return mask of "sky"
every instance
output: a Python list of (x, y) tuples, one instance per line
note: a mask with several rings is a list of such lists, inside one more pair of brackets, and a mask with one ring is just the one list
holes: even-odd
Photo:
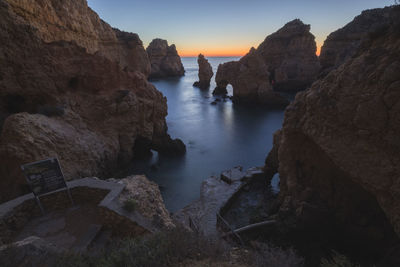
[(180, 56), (196, 56), (200, 53), (210, 56), (242, 56), (248, 52), (251, 47), (256, 47), (270, 34), (276, 31), (286, 23), (299, 17), (305, 24), (311, 24), (311, 32), (315, 35), (318, 49), (317, 54), (328, 34), (344, 26), (363, 10), (393, 5), (394, 0), (290, 0), (283, 1), (275, 0), (141, 0), (88, 0), (89, 6), (100, 15), (100, 17), (112, 26), (128, 32), (138, 33), (146, 48), (153, 38), (160, 38), (168, 40), (169, 44), (175, 43)]

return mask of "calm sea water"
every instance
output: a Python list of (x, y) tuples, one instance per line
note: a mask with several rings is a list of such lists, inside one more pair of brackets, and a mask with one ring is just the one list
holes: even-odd
[[(187, 154), (180, 158), (164, 158), (155, 153), (152, 159), (144, 161), (134, 161), (128, 173), (133, 174), (146, 174), (148, 178), (160, 185), (166, 206), (172, 212), (184, 207), (199, 197), (200, 187), (202, 181), (212, 175), (217, 175), (222, 171), (240, 165), (246, 168), (257, 166), (262, 166), (266, 156), (272, 146), (272, 134), (281, 127), (283, 119), (283, 110), (269, 110), (258, 107), (241, 106), (235, 105), (229, 100), (225, 102), (221, 101), (216, 106), (210, 103), (216, 99), (212, 95), (212, 91), (215, 87), (214, 76), (209, 90), (202, 90), (191, 85), (198, 79), (198, 71), (197, 58), (181, 58), (186, 71), (184, 77), (151, 82), (168, 98), (168, 111), (167, 122), (169, 129), (169, 134), (174, 138), (181, 138), (187, 146)], [(215, 74), (219, 64), (229, 61), (238, 60), (238, 58), (216, 58), (209, 58)], [(228, 88), (228, 92), (232, 95), (232, 88)]]

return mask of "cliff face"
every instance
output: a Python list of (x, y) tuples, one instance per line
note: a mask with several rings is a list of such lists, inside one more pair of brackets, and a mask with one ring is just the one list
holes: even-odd
[(111, 26), (99, 18), (97, 14), (88, 7), (86, 0), (67, 1), (49, 0), (4, 0), (9, 3), (12, 11), (21, 18), (37, 30), (38, 37), (47, 43), (59, 41), (73, 41), (79, 46), (85, 48), (87, 53), (92, 54), (97, 53), (112, 61), (119, 63), (122, 68), (128, 68), (132, 71), (139, 71), (146, 75), (150, 74), (150, 64), (140, 39), (137, 34), (122, 32), (116, 29), (111, 28)]
[(320, 67), (318, 59), (316, 55), (316, 47), (315, 38), (310, 32), (310, 25), (305, 25), (299, 18), (288, 23), (282, 28), (269, 36), (261, 43), (257, 49), (266, 64), (274, 82), (274, 87), (276, 90), (289, 91), (296, 91), (303, 90), (309, 86), (316, 78)]
[(330, 222), (343, 227), (341, 235), (346, 236), (346, 240), (369, 238), (375, 240), (373, 247), (377, 249), (384, 249), (395, 236), (393, 229), (400, 237), (400, 145), (399, 141), (400, 127), (400, 34), (398, 30), (400, 25), (400, 7), (392, 7), (387, 14), (391, 25), (384, 30), (377, 32), (364, 41), (355, 55), (337, 69), (332, 71), (323, 79), (316, 81), (309, 90), (297, 94), (295, 101), (287, 108), (279, 143), (279, 171), (281, 179), (281, 203), (280, 212), (281, 216), (294, 215), (299, 225), (317, 226)]
[[(138, 140), (148, 140), (148, 149), (153, 148), (163, 152), (184, 151), (184, 145), (179, 141), (174, 141), (169, 137), (165, 120), (167, 113), (166, 99), (154, 86), (147, 82), (146, 75), (129, 67), (125, 67), (102, 53), (89, 53), (88, 48), (79, 46), (77, 42), (43, 40), (43, 33), (23, 17), (16, 13), (16, 9), (4, 0), (0, 0), (0, 38), (2, 42), (0, 49), (0, 114), (3, 119), (0, 140), (0, 202), (11, 198), (23, 192), (25, 181), (19, 165), (53, 156), (59, 158), (67, 179), (90, 176), (108, 176), (119, 164), (129, 161), (134, 155)], [(34, 15), (46, 17), (47, 8), (35, 10)], [(126, 43), (130, 43), (131, 34), (117, 33)], [(67, 8), (75, 1), (62, 1), (66, 10), (73, 10)], [(53, 1), (42, 1), (43, 7), (51, 6)], [(75, 12), (90, 10), (86, 7)], [(73, 21), (79, 21), (79, 16)], [(108, 33), (115, 34), (115, 30)], [(71, 11), (70, 14), (79, 14)]]
[(362, 14), (354, 18), (354, 20), (342, 28), (330, 34), (325, 41), (321, 49), (320, 59), (321, 67), (321, 72), (324, 76), (332, 69), (337, 67), (355, 55), (360, 45), (364, 39), (368, 38), (368, 35), (377, 32), (384, 30), (387, 28), (390, 23), (390, 17), (391, 7), (386, 7), (388, 8), (375, 9), (363, 11)]
[(212, 68), (211, 64), (208, 61), (204, 56), (205, 55), (200, 54), (197, 61), (199, 66), (199, 71), (198, 73), (199, 81), (195, 82), (194, 85), (195, 86), (200, 88), (205, 89), (209, 88), (211, 79), (214, 74)]
[(151, 63), (151, 69), (150, 78), (161, 78), (177, 76), (184, 76), (185, 71), (180, 58), (177, 52), (175, 45), (173, 44), (169, 47), (167, 40), (158, 39), (154, 39), (149, 45), (146, 50)]
[[(261, 43), (257, 49), (253, 49), (238, 62), (228, 62), (219, 66), (216, 76), (216, 82), (217, 84), (216, 93), (222, 93), (226, 91), (227, 84), (232, 84), (234, 97), (238, 99), (244, 99), (257, 102), (257, 99), (262, 98), (261, 102), (272, 104), (279, 96), (272, 90), (289, 91), (298, 91), (304, 89), (312, 83), (316, 78), (319, 71), (319, 62), (316, 54), (316, 45), (314, 36), (310, 32), (310, 26), (304, 24), (299, 20), (295, 20), (288, 23), (282, 28), (269, 36)], [(268, 95), (273, 95), (270, 97), (264, 95), (268, 91)], [(255, 84), (247, 86), (249, 82)]]
[(213, 94), (226, 94), (226, 87), (228, 83), (232, 85), (233, 89), (233, 100), (239, 102), (252, 102), (264, 104), (274, 107), (276, 106), (280, 107), (288, 104), (287, 100), (276, 92), (274, 92), (269, 80), (270, 76), (267, 67), (258, 52), (253, 47), (249, 53), (238, 61), (229, 62), (219, 65), (216, 77), (217, 88), (214, 90)]

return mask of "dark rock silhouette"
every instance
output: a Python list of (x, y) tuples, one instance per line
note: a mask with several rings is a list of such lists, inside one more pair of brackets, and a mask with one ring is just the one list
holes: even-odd
[(199, 54), (197, 62), (198, 62), (199, 68), (199, 74), (198, 72), (199, 81), (195, 82), (192, 86), (198, 87), (202, 89), (206, 89), (210, 87), (210, 83), (211, 79), (214, 74), (211, 65), (205, 57), (201, 54)]
[[(220, 65), (216, 75), (216, 80), (217, 86), (215, 90), (215, 94), (225, 94), (227, 84), (232, 84), (234, 97), (238, 100), (244, 100), (254, 102), (259, 102), (272, 105), (277, 101), (276, 105), (281, 106), (289, 102), (281, 100), (281, 97), (272, 91), (288, 91), (293, 92), (305, 89), (316, 79), (320, 67), (316, 51), (315, 37), (310, 32), (310, 25), (306, 25), (297, 19), (288, 23), (282, 28), (276, 32), (270, 35), (261, 43), (257, 49), (253, 49), (238, 62), (229, 62)], [(243, 87), (243, 85), (253, 81), (254, 85)]]
[(287, 24), (276, 32), (268, 36), (259, 46), (257, 50), (263, 59), (268, 69), (272, 76), (270, 80), (274, 82), (274, 90), (291, 91), (298, 91), (306, 89), (317, 77), (320, 67), (318, 59), (316, 55), (316, 44), (314, 35), (310, 33), (310, 25), (304, 24), (300, 19), (295, 19)]
[(149, 45), (146, 50), (151, 64), (151, 72), (149, 78), (161, 78), (179, 76), (184, 76), (185, 71), (180, 58), (177, 52), (175, 45), (173, 44), (169, 46), (167, 41), (160, 39), (154, 39)]
[(270, 158), (278, 151), (280, 182), (280, 210), (279, 215), (283, 222), (292, 222), (294, 227), (305, 233), (309, 232), (322, 233), (327, 239), (345, 242), (348, 248), (357, 248), (369, 257), (381, 256), (394, 244), (399, 242), (400, 230), (400, 178), (400, 145), (398, 137), (400, 133), (400, 34), (400, 6), (385, 9), (386, 19), (391, 22), (383, 31), (365, 37), (352, 57), (325, 77), (315, 82), (307, 91), (298, 93), (294, 102), (287, 107), (282, 130)]
[(249, 53), (238, 61), (227, 62), (219, 65), (216, 77), (217, 89), (216, 87), (213, 93), (215, 95), (224, 95), (227, 93), (226, 88), (227, 84), (231, 84), (233, 88), (233, 101), (240, 102), (250, 102), (261, 103), (273, 107), (280, 107), (285, 106), (289, 103), (285, 98), (278, 93), (273, 91), (272, 85), (269, 81), (270, 75), (262, 58), (256, 49), (252, 48)]
[(387, 28), (391, 22), (389, 14), (392, 8), (388, 7), (387, 8), (375, 9), (364, 11), (352, 21), (342, 28), (330, 34), (325, 41), (321, 49), (320, 60), (322, 77), (334, 68), (336, 68), (355, 55), (362, 41), (368, 38), (372, 35), (378, 35)]

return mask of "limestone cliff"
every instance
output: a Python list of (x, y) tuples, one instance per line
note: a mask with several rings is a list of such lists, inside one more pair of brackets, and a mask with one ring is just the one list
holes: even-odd
[[(270, 35), (261, 43), (257, 49), (253, 49), (238, 62), (229, 62), (219, 66), (216, 76), (217, 87), (215, 93), (225, 93), (227, 84), (232, 84), (234, 97), (238, 99), (244, 99), (257, 102), (260, 97), (262, 102), (273, 103), (278, 96), (274, 91), (298, 91), (304, 89), (308, 86), (316, 79), (319, 69), (319, 62), (316, 54), (316, 47), (315, 38), (310, 32), (310, 25), (306, 25), (297, 19), (288, 23), (282, 28), (276, 32)], [(250, 82), (255, 84), (246, 88), (238, 87), (238, 84), (246, 84)], [(268, 91), (271, 97), (264, 95)], [(281, 102), (276, 105), (282, 105)]]
[(111, 26), (99, 18), (97, 14), (88, 7), (86, 0), (67, 1), (51, 0), (4, 0), (9, 3), (12, 11), (26, 22), (37, 30), (38, 37), (47, 43), (59, 41), (69, 41), (74, 42), (79, 46), (85, 48), (87, 53), (92, 54), (96, 53), (120, 64), (122, 68), (128, 68), (132, 71), (139, 71), (146, 75), (150, 74), (150, 63), (143, 47), (142, 42), (137, 34), (122, 32), (116, 29), (111, 28)]
[(165, 205), (159, 189), (159, 186), (153, 182), (149, 181), (146, 176), (142, 175), (135, 175), (124, 178), (120, 181), (126, 185), (125, 189), (123, 191), (119, 197), (119, 202), (123, 203), (127, 200), (131, 199), (135, 200), (137, 211), (146, 218), (151, 220), (152, 224), (160, 228), (170, 228), (175, 226)]
[[(22, 193), (25, 181), (20, 170), (21, 164), (53, 156), (59, 158), (67, 179), (89, 176), (107, 176), (120, 164), (129, 161), (135, 154), (134, 148), (138, 140), (149, 140), (149, 147), (164, 152), (170, 152), (176, 148), (183, 153), (184, 145), (179, 141), (172, 141), (167, 132), (166, 118), (167, 112), (166, 98), (149, 83), (145, 74), (141, 69), (122, 65), (108, 55), (101, 52), (92, 53), (100, 43), (95, 39), (91, 42), (86, 43), (78, 38), (72, 41), (69, 35), (50, 38), (35, 20), (29, 21), (23, 8), (16, 8), (17, 4), (39, 3), (39, 1), (13, 1), (12, 5), (5, 0), (0, 0), (0, 38), (2, 42), (0, 49), (0, 113), (3, 118), (0, 140), (0, 202)], [(44, 0), (31, 12), (37, 17), (61, 20), (68, 22), (70, 26), (76, 24), (85, 25), (89, 10), (84, 1), (58, 1)], [(136, 42), (134, 36), (109, 29), (107, 31), (111, 36), (117, 34), (128, 47)], [(56, 11), (69, 10), (67, 18), (55, 16), (50, 7), (58, 3)], [(109, 26), (100, 22), (91, 29), (100, 32)], [(81, 8), (74, 9), (75, 3), (82, 3)], [(81, 33), (89, 40), (94, 36)], [(78, 33), (78, 29), (74, 28), (71, 32)], [(52, 28), (53, 24), (49, 23), (47, 27)], [(59, 41), (63, 37), (68, 41)]]
[(303, 90), (309, 86), (316, 78), (320, 67), (318, 59), (316, 55), (316, 44), (314, 35), (310, 33), (310, 25), (305, 24), (298, 19), (296, 19), (286, 24), (276, 32), (270, 35), (261, 43), (257, 49), (264, 61), (271, 75), (271, 80), (273, 80), (275, 90), (290, 91), (296, 91)]
[(238, 61), (229, 62), (219, 65), (216, 77), (217, 87), (212, 94), (226, 94), (226, 85), (231, 84), (233, 88), (233, 99), (237, 102), (254, 102), (264, 104), (273, 107), (280, 107), (285, 106), (289, 103), (285, 98), (276, 92), (274, 92), (269, 80), (269, 73), (265, 64), (258, 52), (253, 47), (249, 53)]
[(391, 8), (387, 7), (388, 8), (373, 9), (364, 11), (352, 21), (342, 28), (330, 34), (325, 41), (321, 49), (320, 59), (321, 67), (321, 74), (326, 75), (331, 70), (339, 66), (355, 55), (359, 47), (363, 40), (369, 37), (369, 35), (383, 30), (389, 26), (390, 22), (390, 17), (389, 15)]
[(198, 76), (200, 80), (196, 82), (195, 81), (194, 86), (204, 89), (206, 89), (210, 87), (210, 82), (213, 75), (214, 75), (211, 64), (208, 61), (202, 54), (199, 54), (197, 62), (198, 62), (199, 68)]
[(180, 58), (177, 52), (175, 45), (173, 44), (169, 46), (167, 40), (158, 39), (154, 39), (149, 45), (146, 50), (151, 63), (151, 72), (149, 78), (161, 78), (179, 76), (184, 76), (185, 71)]
[(356, 242), (367, 239), (374, 240), (371, 246), (376, 250), (384, 250), (395, 238), (394, 230), (400, 237), (400, 145), (398, 136), (400, 135), (400, 48), (400, 7), (396, 6), (385, 11), (390, 22), (389, 26), (370, 35), (363, 42), (353, 57), (322, 79), (315, 82), (309, 90), (297, 94), (295, 101), (286, 110), (284, 124), (280, 135), (278, 155), (281, 190), (280, 197), (281, 201), (280, 214), (286, 222), (292, 214), (296, 219), (297, 226), (310, 227), (315, 231), (329, 224), (333, 227), (341, 227), (339, 233), (327, 228), (348, 242)]

